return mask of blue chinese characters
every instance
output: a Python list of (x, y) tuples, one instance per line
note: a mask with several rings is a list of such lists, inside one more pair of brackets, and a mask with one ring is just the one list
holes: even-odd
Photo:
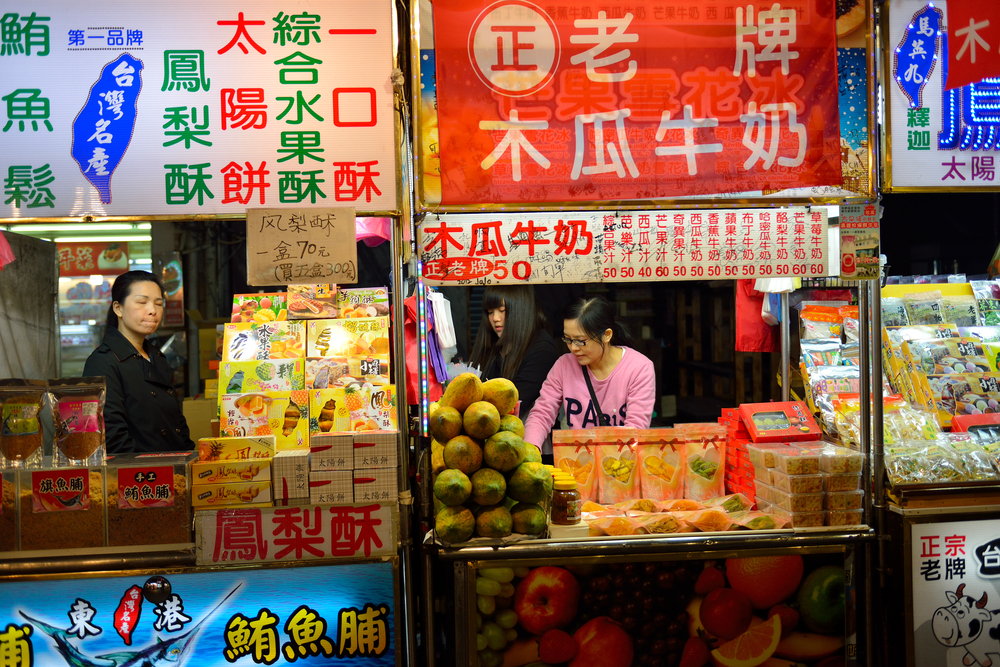
[(942, 19), (942, 12), (930, 3), (914, 15), (895, 51), (893, 76), (912, 107), (922, 107), (921, 97), (924, 87), (934, 68)]
[(105, 65), (97, 82), (92, 86), (87, 100), (73, 123), (72, 144), (71, 154), (78, 164), (84, 176), (97, 190), (103, 204), (111, 203), (110, 179), (116, 167), (120, 164), (131, 141), (136, 121), (138, 96), (141, 90), (141, 78), (142, 62), (128, 54), (123, 54), (114, 61)]

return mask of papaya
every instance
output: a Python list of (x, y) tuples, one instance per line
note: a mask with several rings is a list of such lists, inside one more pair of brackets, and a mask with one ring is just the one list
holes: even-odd
[(511, 471), (524, 461), (526, 446), (522, 439), (510, 432), (500, 431), (487, 440), (484, 447), (484, 460), (489, 467), (502, 472)]
[(507, 415), (513, 410), (517, 403), (519, 398), (517, 389), (513, 382), (505, 378), (497, 378), (488, 381), (482, 384), (483, 396), (482, 400), (490, 403), (496, 407), (500, 415)]
[(463, 419), (461, 414), (455, 408), (444, 406), (438, 408), (430, 414), (429, 423), (429, 432), (433, 439), (445, 443), (460, 434), (463, 424)]
[(509, 431), (514, 433), (523, 439), (525, 431), (523, 421), (516, 416), (507, 414), (501, 417), (500, 431)]
[(444, 449), (443, 456), (445, 464), (449, 469), (458, 469), (467, 475), (471, 475), (482, 466), (483, 456), (482, 447), (474, 440), (463, 434), (448, 441)]
[(489, 438), (498, 431), (500, 424), (500, 415), (494, 405), (484, 401), (472, 403), (465, 411), (463, 417), (463, 424), (466, 432), (469, 436), (482, 440)]
[(440, 405), (454, 408), (462, 413), (473, 403), (481, 401), (483, 396), (482, 383), (478, 377), (471, 373), (463, 373), (454, 378), (447, 386), (444, 394), (440, 400)]

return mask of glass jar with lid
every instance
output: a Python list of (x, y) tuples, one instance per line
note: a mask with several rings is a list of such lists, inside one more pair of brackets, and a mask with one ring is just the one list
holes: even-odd
[(576, 480), (572, 478), (555, 478), (551, 507), (551, 522), (556, 525), (573, 525), (581, 522), (581, 511), (582, 501)]

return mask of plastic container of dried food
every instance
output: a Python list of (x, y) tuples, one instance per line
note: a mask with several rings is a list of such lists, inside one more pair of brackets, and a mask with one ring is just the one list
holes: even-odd
[[(93, 548), (106, 546), (106, 521), (104, 479), (106, 470), (102, 467), (47, 468), (19, 471), (19, 499), (20, 551), (48, 549)], [(50, 457), (46, 457), (46, 464), (50, 465)]]
[(773, 469), (772, 474), (773, 486), (778, 489), (794, 494), (807, 493), (818, 493), (823, 491), (823, 478), (822, 474), (789, 475), (777, 469)]
[(772, 491), (773, 497), (773, 503), (790, 512), (821, 512), (824, 508), (824, 493), (796, 494), (792, 494), (773, 487)]
[(158, 453), (153, 456), (142, 454), (117, 455), (110, 458), (107, 464), (107, 496), (108, 547), (166, 544), (183, 544), (192, 542), (191, 482), (189, 478), (190, 463), (197, 460), (198, 452), (181, 452), (174, 455)]
[(770, 485), (773, 484), (772, 477), (772, 469), (765, 466), (754, 463), (752, 464), (754, 472), (754, 479), (762, 483)]
[(863, 510), (832, 510), (825, 512), (827, 526), (850, 526), (861, 525), (863, 522)]
[(827, 473), (837, 474), (850, 473), (861, 473), (865, 456), (861, 453), (847, 448), (829, 445), (823, 448), (820, 458), (820, 470)]
[(773, 455), (776, 469), (790, 475), (814, 474), (819, 472), (820, 451), (812, 448), (802, 448), (794, 446), (790, 446), (783, 450), (774, 450)]
[(773, 507), (771, 502), (759, 495), (755, 495), (755, 502), (757, 510), (763, 512), (771, 512)]
[(859, 490), (858, 491), (832, 492), (826, 494), (825, 509), (830, 510), (858, 510), (862, 508), (864, 492)]
[(0, 470), (0, 552), (14, 551), (18, 549), (18, 523), (17, 500), (18, 496), (17, 479), (17, 471)]
[(747, 444), (746, 449), (751, 463), (765, 467), (772, 468), (775, 466), (773, 451), (779, 451), (788, 449), (788, 445), (777, 443), (757, 443), (755, 444)]
[(777, 516), (787, 521), (787, 526), (795, 528), (816, 527), (823, 527), (825, 520), (825, 512), (821, 511), (811, 512), (790, 512), (776, 505), (771, 507), (771, 512)]
[(861, 477), (861, 473), (833, 474), (829, 474), (823, 473), (823, 490), (829, 492), (852, 491), (859, 489)]
[(755, 484), (756, 496), (772, 503), (774, 502), (773, 487), (759, 482)]

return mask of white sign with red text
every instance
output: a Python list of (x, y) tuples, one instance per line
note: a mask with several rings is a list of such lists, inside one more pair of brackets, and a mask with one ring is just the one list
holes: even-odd
[(200, 511), (196, 515), (197, 562), (199, 566), (269, 562), (289, 562), (335, 558), (361, 558), (391, 556), (396, 554), (393, 506), (371, 504), (362, 506), (299, 506)]
[(421, 222), (419, 239), (423, 278), (430, 284), (492, 284), (655, 281), (718, 278), (826, 277), (828, 270), (828, 210), (798, 207), (783, 209), (741, 209), (658, 212), (642, 211), (546, 213), (429, 215)]
[(995, 517), (989, 520), (918, 524), (912, 525), (911, 558), (913, 655), (915, 667), (938, 667), (956, 665), (988, 665), (1000, 655), (1000, 637), (996, 629), (1000, 623), (1000, 523)]
[(879, 248), (880, 244), (880, 219), (881, 213), (879, 203), (841, 205), (840, 210), (839, 228), (840, 236), (840, 277), (845, 280), (878, 279), (880, 272)]

